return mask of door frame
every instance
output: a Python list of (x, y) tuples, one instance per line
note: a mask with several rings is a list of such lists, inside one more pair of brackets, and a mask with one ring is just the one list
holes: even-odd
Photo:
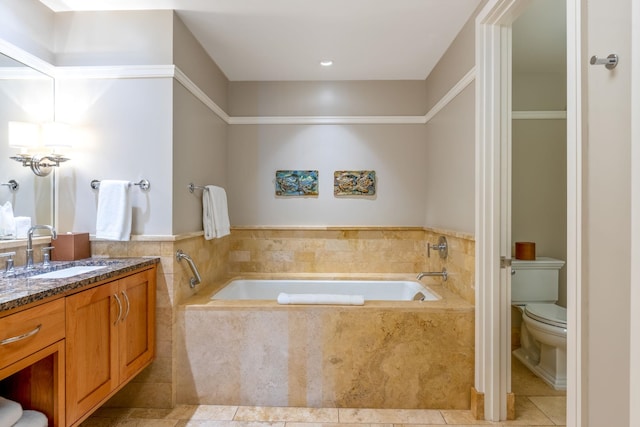
[[(631, 207), (632, 211), (631, 218), (631, 259), (637, 259), (640, 255), (640, 124), (636, 118), (640, 117), (640, 4), (634, 0), (631, 5), (632, 9), (631, 36), (631, 58), (632, 62), (631, 89), (631, 144)], [(630, 361), (636, 361), (640, 359), (640, 264), (631, 262), (631, 274), (630, 345)], [(637, 363), (630, 363), (630, 425), (640, 425), (640, 368)]]
[[(510, 242), (506, 242), (506, 229), (509, 225), (509, 184), (510, 161), (502, 161), (508, 158), (511, 127), (510, 78), (511, 24), (528, 4), (527, 0), (489, 0), (476, 18), (476, 230), (476, 360), (475, 389), (484, 395), (485, 420), (498, 421), (507, 419), (507, 396), (510, 392), (510, 294), (508, 274), (511, 268), (500, 268), (500, 256), (510, 258)], [(568, 371), (567, 376), (567, 426), (580, 426), (582, 406), (580, 393), (581, 387), (581, 305), (582, 297), (579, 285), (581, 268), (581, 151), (580, 142), (582, 137), (581, 102), (581, 0), (566, 0), (567, 15), (567, 264), (568, 337), (567, 342)]]

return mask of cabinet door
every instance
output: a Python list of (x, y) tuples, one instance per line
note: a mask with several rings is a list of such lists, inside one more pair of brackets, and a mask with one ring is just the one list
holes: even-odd
[(155, 354), (155, 268), (119, 280), (119, 288), (125, 308), (125, 312), (122, 319), (119, 323), (119, 338), (120, 358), (119, 362), (120, 370), (120, 381), (124, 382), (141, 371), (153, 358)]
[(66, 301), (66, 336), (72, 338), (66, 340), (66, 380), (67, 424), (70, 425), (91, 409), (119, 385), (119, 373), (117, 364), (118, 346), (117, 326), (116, 322), (124, 307), (114, 296), (119, 292), (117, 282), (113, 282), (69, 296)]

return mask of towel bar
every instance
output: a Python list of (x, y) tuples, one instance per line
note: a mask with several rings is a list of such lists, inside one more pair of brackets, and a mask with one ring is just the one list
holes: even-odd
[[(141, 190), (146, 191), (150, 190), (150, 183), (147, 179), (143, 179), (136, 183), (135, 182), (129, 183), (138, 186), (140, 186)], [(101, 180), (92, 180), (90, 184), (92, 189), (96, 190), (99, 189)]]
[(204, 190), (202, 191), (207, 191), (207, 189), (205, 186), (201, 186), (190, 183), (187, 187), (190, 193), (193, 193), (195, 189)]
[(11, 179), (6, 183), (0, 183), (0, 186), (5, 186), (9, 187), (10, 191), (15, 192), (19, 189), (19, 183), (15, 180)]

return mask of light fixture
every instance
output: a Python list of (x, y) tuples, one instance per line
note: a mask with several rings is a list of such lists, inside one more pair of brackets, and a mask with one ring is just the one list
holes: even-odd
[[(50, 174), (53, 167), (58, 167), (61, 163), (70, 160), (57, 151), (62, 147), (70, 146), (68, 132), (70, 126), (60, 123), (48, 123), (41, 126), (35, 123), (21, 122), (8, 122), (8, 139), (10, 147), (20, 148), (20, 154), (9, 157), (19, 162), (25, 167), (30, 167), (33, 173), (38, 176), (46, 176)], [(51, 154), (30, 154), (29, 151), (38, 149), (41, 143), (46, 147), (51, 147)]]
[(326, 60), (324, 60), (320, 61), (320, 65), (324, 67), (329, 67), (333, 65), (333, 61), (328, 59)]

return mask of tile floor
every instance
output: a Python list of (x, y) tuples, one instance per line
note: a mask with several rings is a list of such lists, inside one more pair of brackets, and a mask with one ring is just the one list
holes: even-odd
[(512, 388), (516, 396), (516, 420), (496, 423), (473, 420), (470, 411), (460, 410), (418, 410), (323, 408), (296, 408), (225, 406), (203, 405), (196, 406), (180, 405), (173, 409), (109, 408), (101, 408), (82, 424), (81, 427), (243, 427), (335, 427), (342, 425), (348, 425), (353, 427), (423, 427), (447, 425), (460, 427), (480, 425), (533, 427), (531, 426), (565, 426), (566, 399), (565, 393), (553, 390), (531, 373), (519, 361), (513, 359)]

